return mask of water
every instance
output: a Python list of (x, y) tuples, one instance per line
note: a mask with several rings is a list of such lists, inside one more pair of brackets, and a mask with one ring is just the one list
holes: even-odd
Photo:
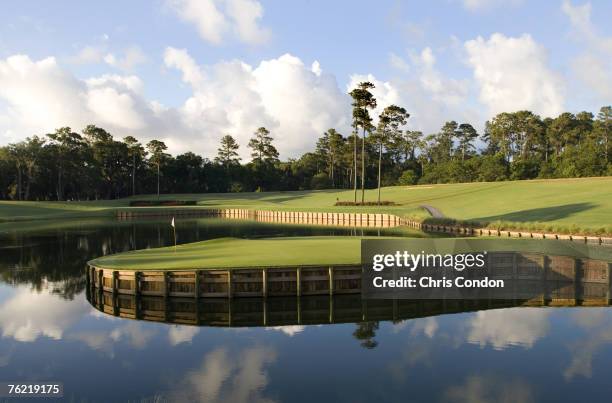
[[(0, 327), (0, 381), (63, 381), (65, 400), (110, 402), (115, 401), (293, 402), (332, 401), (363, 402), (380, 401), (525, 402), (534, 401), (608, 401), (612, 388), (608, 374), (612, 367), (612, 311), (606, 307), (513, 307), (511, 302), (452, 303), (437, 301), (405, 302), (398, 308), (390, 301), (380, 303), (364, 302), (357, 296), (278, 299), (264, 308), (260, 299), (213, 303), (201, 300), (199, 310), (211, 313), (203, 326), (181, 325), (190, 318), (169, 315), (169, 323), (120, 318), (102, 312), (88, 302), (83, 264), (90, 258), (131, 249), (172, 244), (172, 232), (167, 222), (134, 222), (95, 221), (77, 223), (44, 222), (21, 225), (19, 231), (0, 229)], [(292, 227), (206, 219), (179, 222), (179, 243), (225, 236), (251, 237), (301, 235), (350, 234), (347, 229)], [(267, 311), (266, 327), (262, 321), (262, 312)]]

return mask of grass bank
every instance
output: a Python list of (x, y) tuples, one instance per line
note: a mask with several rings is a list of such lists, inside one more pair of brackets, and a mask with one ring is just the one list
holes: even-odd
[[(382, 199), (395, 202), (395, 206), (333, 206), (338, 201), (349, 201), (354, 198), (351, 190), (337, 190), (212, 194), (183, 194), (161, 195), (160, 200), (196, 200), (199, 208), (237, 208), (288, 211), (306, 211), (388, 213), (419, 220), (432, 219), (420, 206), (429, 205), (443, 213), (447, 221), (469, 222), (501, 229), (519, 229), (582, 234), (612, 235), (612, 177), (517, 181), (389, 187), (382, 188)], [(0, 221), (31, 220), (36, 219), (111, 216), (119, 209), (128, 209), (140, 207), (129, 207), (130, 198), (111, 201), (79, 202), (0, 202)], [(366, 191), (366, 200), (376, 200), (376, 190)], [(155, 195), (141, 196), (136, 199), (158, 199)]]
[(133, 251), (105, 256), (93, 260), (89, 263), (99, 268), (123, 270), (187, 270), (213, 268), (228, 268), (335, 265), (346, 264), (360, 264), (361, 239), (384, 239), (393, 240), (392, 248), (396, 248), (429, 253), (457, 253), (477, 251), (518, 251), (528, 253), (542, 253), (551, 255), (568, 256), (612, 261), (612, 249), (552, 240), (488, 239), (459, 238), (455, 239), (407, 239), (372, 237), (297, 237), (254, 239), (223, 238), (186, 244), (177, 246)]

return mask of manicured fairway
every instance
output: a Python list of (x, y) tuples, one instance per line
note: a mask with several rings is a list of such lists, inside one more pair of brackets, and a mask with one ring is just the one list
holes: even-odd
[[(429, 216), (419, 205), (432, 205), (448, 218), (483, 223), (500, 223), (507, 227), (569, 232), (612, 233), (612, 177), (594, 178), (521, 181), (387, 187), (382, 189), (382, 199), (396, 202), (399, 206), (363, 207), (337, 207), (333, 204), (338, 200), (353, 200), (353, 193), (349, 190), (211, 194), (179, 195), (162, 195), (161, 199), (195, 199), (202, 208), (238, 208), (272, 210), (358, 212), (383, 212), (421, 219)], [(46, 202), (0, 202), (0, 220), (76, 217), (111, 214), (117, 209), (127, 209), (130, 198), (115, 201), (93, 202), (64, 202), (60, 203)], [(376, 190), (368, 190), (366, 200), (376, 200)], [(156, 196), (138, 196), (137, 199), (156, 198)]]
[[(384, 239), (391, 242), (380, 245), (380, 253), (393, 253), (397, 250), (406, 250), (412, 253), (460, 253), (480, 251), (516, 251), (597, 259), (612, 261), (612, 249), (596, 247), (572, 242), (548, 240), (479, 239), (467, 238), (445, 239), (413, 239), (369, 237), (328, 237), (300, 237), (253, 239), (224, 238), (181, 245), (175, 247), (167, 247), (132, 251), (98, 258), (91, 261), (92, 265), (102, 268), (125, 270), (185, 270), (211, 268), (227, 268), (330, 265), (351, 264), (359, 264), (361, 259), (361, 239), (379, 240)], [(385, 247), (390, 249), (384, 252)]]

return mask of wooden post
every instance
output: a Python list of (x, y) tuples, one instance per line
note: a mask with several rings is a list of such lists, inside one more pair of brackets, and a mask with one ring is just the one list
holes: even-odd
[(299, 298), (301, 295), (301, 269), (298, 267), (296, 270), (296, 294)]
[(228, 294), (228, 298), (230, 298), (231, 299), (233, 295), (232, 290), (232, 271), (230, 270), (229, 269), (227, 273), (228, 283), (228, 288), (227, 292)]
[(137, 271), (134, 274), (134, 294), (135, 296), (139, 296), (140, 294), (140, 280), (141, 272)]
[(196, 300), (196, 305), (200, 294), (200, 272), (197, 270), (195, 270), (194, 273), (195, 279), (194, 277), (195, 283), (194, 281), (195, 286), (194, 293), (194, 297)]
[(333, 267), (330, 266), (328, 269), (329, 283), (329, 293), (330, 297), (333, 295), (334, 291), (334, 284), (333, 271)]
[(168, 297), (170, 293), (170, 289), (169, 274), (168, 272), (164, 272), (163, 274), (164, 292), (164, 298), (166, 298)]
[(267, 269), (263, 268), (265, 269), (262, 269), (262, 297), (266, 298), (268, 293), (267, 286)]
[(112, 274), (112, 291), (115, 296), (118, 292), (118, 271), (113, 271)]

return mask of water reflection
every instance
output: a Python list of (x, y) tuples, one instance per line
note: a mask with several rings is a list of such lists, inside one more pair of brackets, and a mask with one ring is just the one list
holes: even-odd
[[(146, 302), (130, 300), (116, 309), (112, 294), (103, 310), (87, 286), (83, 263), (100, 254), (173, 242), (171, 230), (162, 223), (112, 224), (104, 225), (48, 228), (0, 234), (0, 380), (64, 381), (65, 400), (94, 402), (135, 401), (246, 401), (279, 402), (345, 401), (538, 402), (582, 401), (607, 402), (612, 391), (608, 380), (612, 365), (612, 310), (608, 308), (609, 298), (577, 299), (575, 287), (569, 299), (558, 293), (555, 300), (467, 301), (364, 301), (357, 295), (239, 299), (210, 301), (187, 298)], [(183, 236), (193, 240), (238, 231), (201, 222)], [(270, 236), (284, 232), (282, 228), (263, 229), (251, 228), (240, 236)], [(122, 317), (133, 306), (164, 309), (138, 312), (139, 321)]]

